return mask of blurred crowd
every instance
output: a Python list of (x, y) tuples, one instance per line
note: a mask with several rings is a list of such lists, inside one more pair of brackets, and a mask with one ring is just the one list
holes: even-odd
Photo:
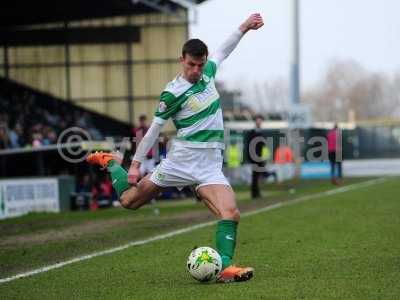
[(75, 194), (73, 194), (72, 205), (73, 209), (89, 209), (94, 210), (100, 207), (109, 207), (113, 205), (117, 200), (117, 196), (115, 192), (112, 187), (112, 183), (108, 174), (104, 174), (100, 175), (94, 174), (91, 176), (87, 173), (77, 178), (77, 182), (76, 187)]
[(0, 96), (0, 150), (6, 149), (27, 148), (36, 148), (49, 145), (56, 144), (58, 137), (65, 129), (76, 126), (88, 131), (92, 138), (96, 140), (102, 139), (102, 133), (93, 126), (90, 114), (83, 111), (69, 111), (65, 108), (57, 112), (52, 111), (36, 105), (35, 100), (35, 95), (28, 93), (19, 93), (7, 98)]

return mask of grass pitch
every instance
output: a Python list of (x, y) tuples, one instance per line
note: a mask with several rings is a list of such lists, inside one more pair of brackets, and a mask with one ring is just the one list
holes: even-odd
[[(101, 298), (120, 299), (236, 299), (240, 298), (257, 299), (286, 299), (290, 298), (311, 299), (398, 299), (400, 292), (399, 276), (400, 256), (400, 187), (397, 178), (391, 178), (375, 185), (328, 196), (324, 196), (243, 218), (239, 227), (238, 242), (235, 260), (238, 264), (254, 266), (256, 276), (249, 282), (222, 285), (196, 283), (185, 270), (186, 259), (193, 245), (214, 245), (215, 225), (166, 239), (77, 263), (31, 277), (20, 279), (0, 285), (0, 298), (5, 299)], [(127, 238), (134, 240), (168, 231), (212, 218), (200, 204), (186, 201), (161, 205), (161, 217), (152, 216), (149, 207), (132, 213), (124, 210), (114, 210), (90, 214), (65, 214), (60, 217), (46, 214), (23, 217), (19, 219), (0, 222), (3, 243), (0, 254), (2, 277), (29, 269), (82, 253), (118, 245)], [(244, 210), (267, 205), (275, 201), (289, 201), (294, 198), (333, 188), (327, 183), (306, 182), (301, 184), (294, 195), (279, 190), (255, 204), (242, 195), (239, 202)], [(86, 233), (54, 238), (45, 235), (53, 223), (57, 231), (66, 229), (85, 228)], [(104, 226), (102, 230), (84, 227), (94, 222)], [(23, 236), (26, 243), (19, 241), (15, 236)], [(10, 233), (2, 235), (8, 226)], [(25, 249), (25, 255), (20, 254), (21, 248)]]

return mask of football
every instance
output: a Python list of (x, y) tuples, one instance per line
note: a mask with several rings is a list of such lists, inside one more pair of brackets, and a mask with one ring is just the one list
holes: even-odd
[(215, 280), (222, 268), (222, 261), (220, 256), (217, 251), (209, 247), (199, 247), (194, 249), (193, 249), (188, 258), (187, 262), (187, 266), (188, 270), (192, 277), (201, 282), (207, 282)]

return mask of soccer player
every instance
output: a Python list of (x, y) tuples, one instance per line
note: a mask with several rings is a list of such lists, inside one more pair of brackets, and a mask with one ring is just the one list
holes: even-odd
[[(253, 267), (238, 267), (231, 264), (236, 243), (237, 228), (240, 217), (233, 190), (222, 171), (223, 158), (221, 153), (224, 148), (224, 132), (222, 111), (218, 93), (215, 86), (215, 77), (217, 69), (235, 48), (243, 36), (250, 30), (257, 30), (264, 25), (261, 15), (257, 13), (249, 16), (231, 35), (213, 55), (208, 58), (208, 49), (205, 43), (198, 39), (190, 39), (183, 46), (180, 61), (183, 71), (174, 80), (168, 83), (160, 96), (160, 103), (150, 127), (138, 146), (128, 173), (120, 166), (111, 153), (99, 152), (93, 153), (88, 156), (87, 161), (107, 169), (111, 174), (113, 186), (117, 191), (122, 207), (130, 209), (137, 209), (156, 196), (166, 187), (181, 187), (195, 185), (198, 195), (210, 210), (221, 219), (217, 224), (216, 239), (216, 246), (223, 263), (223, 269), (218, 278), (218, 282), (246, 281), (253, 276)], [(148, 175), (138, 182), (140, 175), (140, 166), (159, 135), (164, 123), (171, 117), (177, 129), (177, 136), (166, 158), (158, 165), (153, 173)]]

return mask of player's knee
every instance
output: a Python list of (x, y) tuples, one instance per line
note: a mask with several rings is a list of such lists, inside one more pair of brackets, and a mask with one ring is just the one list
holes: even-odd
[(140, 208), (146, 201), (146, 198), (142, 196), (144, 195), (124, 193), (120, 196), (120, 200), (121, 206), (127, 209), (136, 210)]
[(233, 216), (232, 217), (234, 221), (239, 222), (240, 220), (240, 212), (238, 208), (235, 208), (233, 212)]
[(119, 199), (119, 201), (122, 207), (125, 208), (129, 208), (130, 201), (126, 195), (122, 194)]
[(233, 220), (237, 222), (241, 221), (240, 220), (240, 212), (238, 208), (237, 207), (233, 207), (226, 210), (221, 214), (221, 217), (224, 219), (228, 219)]
[(134, 204), (134, 199), (127, 194), (128, 193), (124, 193), (120, 196), (119, 200), (122, 207), (128, 209), (136, 209), (139, 207), (136, 207), (132, 204)]

